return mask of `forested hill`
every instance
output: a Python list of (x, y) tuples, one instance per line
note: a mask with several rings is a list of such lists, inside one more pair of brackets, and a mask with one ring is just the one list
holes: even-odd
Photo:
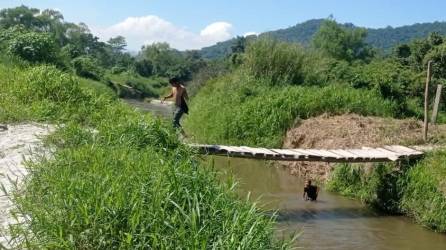
[[(390, 27), (375, 29), (371, 28), (367, 28), (368, 34), (366, 41), (373, 46), (384, 51), (388, 51), (397, 44), (406, 43), (413, 39), (426, 37), (430, 32), (437, 32), (443, 35), (446, 35), (446, 22), (434, 22), (432, 23), (425, 23), (403, 26), (394, 28), (389, 26)], [(260, 36), (271, 36), (283, 41), (294, 42), (298, 42), (304, 44), (309, 44), (313, 35), (316, 33), (324, 19), (313, 19), (288, 28), (271, 31), (260, 34)], [(212, 59), (222, 57), (229, 54), (231, 51), (231, 47), (234, 43), (236, 39), (235, 38), (222, 42), (220, 42), (212, 46), (204, 48), (199, 51), (204, 58)], [(347, 27), (355, 28), (358, 26), (348, 23), (343, 25)]]

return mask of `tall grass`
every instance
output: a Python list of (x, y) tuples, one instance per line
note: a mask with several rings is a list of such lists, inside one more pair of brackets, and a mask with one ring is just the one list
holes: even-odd
[(296, 119), (304, 119), (324, 113), (338, 114), (343, 113), (357, 113), (365, 115), (392, 116), (396, 109), (393, 102), (382, 99), (375, 93), (371, 91), (355, 89), (347, 86), (333, 85), (324, 87), (310, 86), (292, 86), (270, 87), (269, 79), (255, 78), (241, 71), (229, 76), (221, 77), (210, 82), (204, 86), (192, 101), (190, 114), (185, 123), (186, 129), (192, 133), (198, 141), (206, 143), (220, 143), (252, 145), (273, 147), (281, 144), (285, 131), (292, 126)]
[(0, 73), (9, 77), (2, 79), (2, 105), (6, 104), (0, 118), (1, 121), (13, 121), (36, 120), (64, 124), (47, 139), (47, 146), (53, 150), (49, 158), (42, 157), (29, 164), (29, 175), (24, 179), (23, 187), (15, 192), (16, 215), (23, 218), (24, 222), (10, 227), (14, 246), (19, 249), (169, 249), (177, 248), (194, 249), (280, 249), (288, 246), (273, 237), (274, 218), (266, 215), (249, 202), (239, 200), (232, 189), (232, 185), (219, 184), (213, 172), (200, 166), (193, 151), (179, 142), (174, 132), (160, 121), (132, 110), (109, 95), (98, 95), (93, 91), (84, 88), (71, 76), (46, 65), (22, 70), (13, 70), (6, 74), (1, 67)]
[(405, 176), (407, 184), (401, 203), (401, 207), (402, 211), (412, 217), (418, 222), (428, 227), (440, 232), (446, 232), (446, 184), (445, 180), (446, 172), (446, 151), (442, 150), (431, 154), (425, 159), (409, 170), (406, 176)]

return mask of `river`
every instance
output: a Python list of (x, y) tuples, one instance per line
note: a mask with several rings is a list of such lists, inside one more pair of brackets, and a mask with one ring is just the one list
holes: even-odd
[[(296, 245), (305, 249), (339, 249), (348, 250), (352, 249), (375, 250), (387, 249), (391, 250), (446, 249), (446, 235), (433, 232), (416, 224), (406, 217), (402, 216), (390, 216), (376, 213), (359, 202), (322, 189), (316, 202), (302, 201), (303, 180), (289, 174), (287, 170), (280, 166), (276, 166), (269, 162), (256, 160), (221, 157), (207, 157), (207, 165), (212, 165), (221, 173), (223, 178), (229, 174), (233, 175), (238, 182), (238, 192), (242, 198), (250, 194), (252, 200), (258, 200), (259, 205), (266, 210), (276, 210), (278, 215), (277, 234), (282, 235), (289, 235), (293, 233), (300, 233)], [(171, 115), (170, 106), (146, 103), (127, 99), (127, 102), (143, 111), (149, 111), (165, 118)]]

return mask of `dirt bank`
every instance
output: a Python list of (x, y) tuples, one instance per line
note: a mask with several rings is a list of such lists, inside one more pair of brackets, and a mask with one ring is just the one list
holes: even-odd
[(10, 125), (5, 127), (5, 129), (0, 129), (0, 181), (6, 193), (2, 190), (0, 194), (0, 228), (1, 232), (0, 237), (0, 243), (7, 246), (8, 238), (7, 228), (9, 224), (16, 223), (16, 220), (11, 216), (10, 211), (13, 206), (13, 204), (10, 199), (10, 194), (16, 184), (19, 186), (21, 182), (26, 175), (27, 171), (23, 164), (25, 160), (29, 160), (31, 157), (31, 153), (36, 153), (41, 152), (41, 138), (51, 132), (53, 128), (49, 126), (40, 124), (22, 124), (20, 125)]
[[(306, 120), (301, 122), (287, 132), (283, 147), (286, 148), (319, 148), (324, 149), (347, 148), (359, 148), (364, 146), (373, 147), (395, 144), (408, 145), (422, 144), (422, 122), (411, 119), (401, 120), (388, 118), (372, 117), (367, 117), (351, 114), (335, 116), (324, 115)], [(292, 174), (299, 175), (308, 178), (317, 179), (322, 181), (326, 180), (334, 164), (307, 162), (282, 162), (281, 164), (289, 168)], [(430, 126), (430, 141), (433, 143), (446, 141), (446, 125)]]

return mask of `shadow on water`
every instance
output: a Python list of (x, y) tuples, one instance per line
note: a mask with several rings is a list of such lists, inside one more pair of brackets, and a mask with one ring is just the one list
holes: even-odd
[[(321, 189), (317, 202), (302, 201), (303, 180), (290, 175), (287, 170), (264, 161), (244, 159), (238, 159), (223, 157), (204, 157), (204, 165), (213, 166), (219, 173), (224, 181), (230, 174), (238, 181), (237, 192), (243, 199), (250, 193), (250, 199), (258, 202), (261, 208), (265, 210), (267, 214), (276, 214), (278, 223), (276, 234), (285, 236), (298, 232), (300, 236), (296, 244), (304, 249), (341, 249), (345, 250), (356, 249), (391, 250), (446, 249), (446, 235), (433, 232), (413, 223), (410, 219), (403, 216), (388, 216), (380, 214), (364, 207), (361, 203)], [(130, 100), (125, 101), (130, 104), (145, 112), (152, 112), (161, 117), (170, 118), (172, 108), (167, 105), (154, 104)]]

